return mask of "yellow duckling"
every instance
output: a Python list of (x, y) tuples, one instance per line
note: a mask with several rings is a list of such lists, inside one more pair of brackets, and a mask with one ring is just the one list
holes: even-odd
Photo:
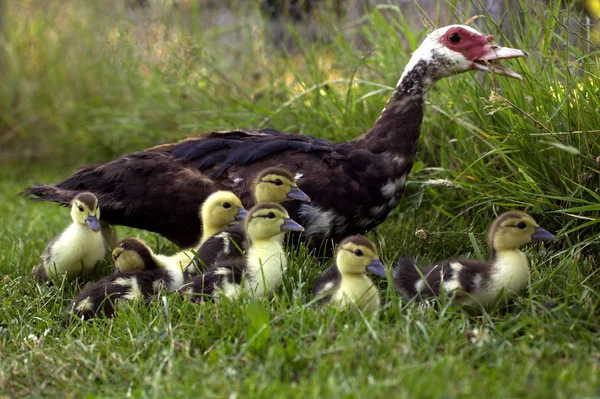
[(39, 282), (45, 282), (54, 277), (65, 275), (70, 280), (81, 276), (85, 277), (105, 255), (105, 246), (103, 238), (100, 232), (101, 227), (99, 222), (100, 214), (97, 198), (89, 192), (84, 192), (76, 196), (71, 203), (71, 209), (70, 214), (73, 222), (69, 227), (47, 246), (40, 259), (40, 265), (34, 268), (33, 275)]
[(164, 289), (170, 292), (178, 290), (183, 284), (183, 272), (180, 266), (171, 261), (166, 256), (155, 254), (144, 241), (136, 238), (126, 238), (113, 250), (112, 255), (115, 262), (115, 267), (119, 270), (128, 270), (104, 278), (94, 283), (88, 285), (77, 295), (70, 309), (71, 314), (78, 318), (89, 319), (101, 314), (111, 318), (116, 309), (118, 301), (129, 300), (142, 300), (147, 301)]
[(485, 261), (462, 259), (445, 261), (429, 267), (418, 267), (411, 259), (399, 259), (393, 269), (393, 277), (396, 288), (404, 296), (410, 298), (415, 296), (428, 297), (439, 295), (442, 290), (449, 293), (456, 293), (456, 299), (467, 305), (479, 304), (487, 308), (495, 304), (503, 291), (509, 297), (515, 297), (526, 285), (530, 276), (529, 263), (524, 253), (519, 250), (521, 246), (534, 241), (555, 241), (555, 236), (537, 225), (534, 219), (526, 213), (517, 211), (509, 211), (499, 216), (491, 225), (488, 236), (490, 251), (490, 257)]
[[(218, 257), (240, 257), (246, 243), (244, 224), (240, 222), (227, 227), (204, 242), (197, 250), (197, 256), (192, 264), (187, 258), (186, 278), (197, 275), (200, 270), (204, 270), (214, 264)], [(272, 203), (280, 203), (289, 200), (296, 200), (310, 203), (310, 198), (298, 187), (292, 174), (287, 170), (275, 167), (265, 169), (259, 173), (254, 182), (254, 195), (257, 204)]]
[(200, 209), (200, 215), (202, 222), (202, 235), (196, 245), (192, 248), (181, 251), (171, 256), (170, 260), (184, 267), (190, 263), (194, 256), (194, 252), (198, 250), (208, 239), (216, 234), (230, 224), (237, 220), (242, 220), (247, 216), (247, 211), (243, 206), (241, 201), (232, 191), (217, 191), (209, 196), (202, 205)]
[(202, 301), (204, 296), (212, 296), (219, 293), (231, 298), (237, 297), (242, 291), (252, 297), (258, 297), (266, 295), (276, 289), (281, 283), (288, 264), (287, 257), (283, 244), (283, 239), (286, 232), (291, 231), (299, 232), (303, 231), (303, 227), (291, 219), (286, 209), (276, 203), (258, 204), (251, 209), (245, 223), (245, 228), (247, 240), (246, 246), (247, 250), (245, 256), (241, 258), (219, 260), (211, 269), (199, 276), (193, 277), (190, 283), (185, 285), (181, 291), (193, 301)]
[(364, 311), (377, 311), (380, 307), (380, 296), (378, 290), (366, 273), (371, 273), (377, 276), (386, 278), (385, 266), (379, 259), (375, 245), (363, 235), (354, 235), (343, 240), (337, 247), (335, 262), (325, 273), (318, 278), (314, 291), (316, 297), (321, 297), (335, 306), (343, 310), (356, 305)]

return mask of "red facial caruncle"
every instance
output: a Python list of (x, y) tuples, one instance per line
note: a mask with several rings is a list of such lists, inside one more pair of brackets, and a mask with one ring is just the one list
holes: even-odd
[(461, 53), (467, 60), (472, 61), (481, 57), (489, 51), (490, 47), (489, 43), (494, 39), (494, 35), (485, 36), (473, 30), (469, 30), (459, 26), (450, 28), (440, 39), (442, 44), (451, 50)]

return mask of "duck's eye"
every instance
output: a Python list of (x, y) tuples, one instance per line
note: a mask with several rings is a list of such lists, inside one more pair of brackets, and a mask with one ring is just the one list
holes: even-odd
[(79, 211), (82, 212), (84, 211), (84, 209), (81, 205), (77, 205)]
[(277, 186), (282, 186), (283, 184), (282, 180), (278, 179), (274, 180), (273, 183)]
[(276, 213), (270, 212), (265, 216), (269, 219), (275, 219), (276, 215), (274, 214)]
[(363, 256), (364, 254), (362, 250), (358, 249), (355, 249), (353, 253), (357, 256)]
[(224, 209), (229, 209), (233, 206), (230, 203), (226, 202), (224, 203), (222, 204), (224, 205), (222, 205)]
[(525, 222), (521, 222), (517, 224), (517, 227), (520, 229), (524, 229), (528, 226), (527, 225)]
[(461, 36), (457, 32), (453, 32), (449, 37), (450, 42), (457, 44), (458, 43), (461, 41)]

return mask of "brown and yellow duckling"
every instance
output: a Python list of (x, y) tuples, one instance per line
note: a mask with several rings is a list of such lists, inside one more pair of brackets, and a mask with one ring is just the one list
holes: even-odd
[(251, 209), (245, 222), (246, 240), (246, 252), (244, 257), (220, 260), (210, 269), (201, 275), (193, 277), (190, 283), (186, 284), (181, 291), (184, 295), (194, 301), (201, 301), (207, 297), (212, 297), (219, 293), (231, 298), (239, 296), (242, 292), (253, 297), (259, 297), (269, 293), (276, 289), (281, 283), (288, 264), (287, 255), (283, 245), (283, 239), (286, 232), (291, 231), (299, 232), (303, 231), (303, 227), (291, 219), (287, 211), (281, 205), (270, 203), (256, 205)]
[(155, 254), (146, 243), (137, 238), (126, 238), (111, 253), (117, 269), (124, 271), (104, 278), (94, 283), (88, 284), (76, 297), (70, 309), (71, 314), (78, 318), (89, 319), (101, 314), (112, 318), (119, 301), (130, 300), (148, 301), (163, 289), (170, 292), (178, 290), (183, 284), (183, 272), (180, 266), (170, 260), (167, 256)]
[(67, 279), (71, 280), (77, 277), (84, 277), (93, 270), (97, 263), (105, 257), (105, 245), (100, 231), (101, 227), (99, 223), (100, 211), (96, 197), (90, 193), (85, 192), (76, 196), (72, 201), (70, 214), (73, 222), (70, 226), (47, 246), (41, 257), (41, 264), (34, 269), (33, 274), (39, 282), (45, 282), (54, 277), (65, 275)]
[(184, 268), (191, 263), (194, 256), (194, 252), (198, 251), (203, 244), (212, 237), (216, 235), (230, 224), (236, 221), (241, 221), (247, 216), (247, 211), (243, 206), (241, 201), (233, 192), (221, 190), (211, 194), (202, 205), (200, 209), (200, 217), (202, 221), (202, 235), (199, 240), (192, 248), (181, 251), (171, 256), (170, 260), (179, 264)]
[(529, 263), (524, 253), (519, 250), (520, 247), (533, 241), (553, 241), (556, 237), (540, 227), (532, 217), (523, 212), (509, 211), (499, 216), (491, 225), (488, 235), (490, 255), (486, 261), (467, 259), (450, 260), (426, 267), (419, 267), (411, 259), (399, 259), (393, 269), (393, 277), (396, 288), (404, 297), (411, 298), (416, 296), (425, 297), (439, 296), (440, 292), (456, 293), (456, 299), (467, 305), (479, 304), (486, 308), (495, 304), (502, 292), (509, 297), (514, 297), (524, 288), (530, 277)]
[[(191, 264), (188, 260), (186, 271), (186, 279), (195, 275), (213, 265), (219, 257), (242, 257), (246, 241), (244, 223), (240, 222), (228, 226), (204, 242), (197, 250), (197, 255)], [(304, 202), (310, 202), (310, 198), (298, 187), (293, 176), (286, 169), (272, 167), (264, 170), (258, 175), (254, 183), (254, 191), (256, 204), (273, 203), (280, 203), (289, 200), (296, 200)]]
[(377, 311), (380, 307), (380, 297), (378, 289), (367, 275), (369, 273), (386, 278), (385, 266), (379, 259), (377, 250), (374, 244), (363, 235), (354, 235), (343, 240), (338, 246), (336, 252), (335, 263), (321, 276), (317, 280), (314, 292), (317, 298), (321, 297), (340, 309), (346, 309), (352, 306), (356, 306), (365, 311)]

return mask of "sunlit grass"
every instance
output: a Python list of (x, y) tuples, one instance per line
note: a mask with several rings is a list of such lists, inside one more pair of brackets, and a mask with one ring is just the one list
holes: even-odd
[[(77, 165), (110, 160), (121, 154), (211, 129), (269, 127), (341, 141), (358, 136), (374, 123), (408, 59), (427, 31), (415, 28), (417, 18), (391, 5), (372, 10), (360, 21), (344, 25), (344, 30), (330, 29), (327, 44), (299, 40), (290, 56), (273, 50), (257, 8), (234, 9), (230, 24), (211, 25), (212, 11), (185, 0), (177, 8), (160, 1), (144, 13), (124, 7), (123, 2), (38, 2), (28, 0), (9, 4), (6, 17), (7, 35), (1, 49), (0, 114), (0, 221), (0, 315), (0, 396), (89, 396), (112, 397), (240, 396), (423, 397), (486, 396), (590, 397), (599, 396), (600, 214), (600, 101), (598, 51), (581, 40), (569, 41), (563, 19), (570, 13), (537, 1), (521, 2), (525, 10), (508, 39), (485, 14), (473, 23), (481, 30), (495, 35), (499, 43), (528, 50), (529, 59), (508, 62), (525, 80), (466, 74), (442, 81), (429, 94), (418, 155), (402, 201), (386, 222), (370, 234), (388, 265), (397, 255), (411, 255), (425, 263), (456, 256), (486, 256), (486, 230), (495, 215), (512, 208), (529, 211), (543, 227), (558, 234), (558, 242), (527, 247), (532, 269), (531, 284), (514, 305), (473, 316), (444, 301), (436, 308), (402, 300), (389, 285), (381, 281), (384, 309), (374, 317), (351, 313), (344, 315), (310, 305), (312, 286), (319, 272), (326, 267), (301, 248), (291, 257), (289, 278), (271, 301), (195, 306), (173, 295), (157, 299), (149, 306), (125, 305), (114, 320), (61, 327), (65, 309), (79, 288), (37, 286), (28, 277), (47, 243), (70, 222), (66, 209), (27, 201), (16, 194), (35, 182), (53, 183), (69, 175)], [(156, 250), (169, 253), (176, 248), (158, 236), (120, 227), (119, 236), (140, 235)], [(430, 19), (433, 25), (465, 21), (473, 14), (473, 4), (463, 7)]]

